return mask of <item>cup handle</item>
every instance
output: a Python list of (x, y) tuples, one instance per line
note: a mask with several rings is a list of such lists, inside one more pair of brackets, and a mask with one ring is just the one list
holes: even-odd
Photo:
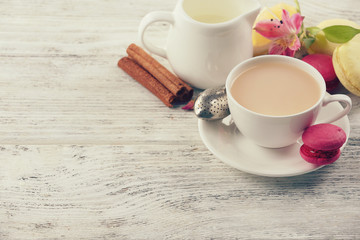
[(153, 23), (158, 22), (167, 22), (173, 25), (174, 21), (173, 12), (156, 11), (155, 12), (151, 12), (146, 15), (141, 21), (139, 28), (138, 34), (140, 39), (140, 41), (145, 48), (149, 51), (162, 57), (167, 58), (167, 56), (165, 48), (160, 48), (145, 40), (145, 32), (148, 27)]
[(352, 101), (351, 101), (350, 97), (347, 96), (342, 94), (335, 94), (337, 95), (333, 95), (325, 96), (322, 106), (326, 106), (328, 104), (332, 102), (337, 102), (335, 101), (341, 102), (346, 104), (346, 107), (340, 112), (328, 119), (322, 122), (327, 123), (331, 123), (343, 117), (349, 113), (351, 109), (352, 105)]

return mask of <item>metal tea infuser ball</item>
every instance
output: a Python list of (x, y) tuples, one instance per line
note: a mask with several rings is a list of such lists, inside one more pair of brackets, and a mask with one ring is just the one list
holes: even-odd
[(230, 114), (230, 110), (229, 110), (227, 98), (225, 86), (220, 87), (207, 89), (201, 93), (199, 95), (194, 104), (194, 111), (196, 116), (201, 119), (208, 120), (218, 120), (224, 118)]

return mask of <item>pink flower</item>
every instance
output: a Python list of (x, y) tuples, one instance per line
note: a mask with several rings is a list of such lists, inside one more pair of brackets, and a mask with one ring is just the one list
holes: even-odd
[(269, 54), (273, 54), (284, 55), (294, 57), (295, 53), (301, 46), (300, 39), (299, 41), (298, 35), (301, 29), (302, 24), (304, 17), (297, 13), (294, 14), (290, 17), (288, 12), (283, 8), (282, 16), (282, 20), (274, 19), (267, 20), (261, 21), (257, 23), (254, 29), (260, 34), (265, 37), (273, 41), (270, 46), (269, 50)]
[(190, 100), (186, 105), (182, 107), (182, 109), (187, 110), (193, 110), (194, 108), (194, 103), (195, 101), (194, 100)]

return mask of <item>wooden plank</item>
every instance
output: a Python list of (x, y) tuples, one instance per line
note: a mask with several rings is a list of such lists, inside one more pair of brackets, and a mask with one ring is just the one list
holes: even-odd
[(202, 146), (141, 145), (102, 146), (56, 145), (42, 146), (20, 145), (16, 146), (6, 145), (1, 147), (2, 164), (1, 173), (0, 209), (2, 233), (8, 239), (94, 239), (107, 238), (144, 239), (173, 238), (179, 239), (208, 238), (249, 238), (282, 238), (295, 239), (353, 238), (358, 232), (360, 206), (358, 202), (360, 172), (352, 167), (357, 162), (360, 151), (358, 147), (350, 147), (343, 157), (347, 160), (324, 168), (316, 172), (294, 178), (272, 178), (260, 177), (242, 173), (225, 165), (215, 158)]

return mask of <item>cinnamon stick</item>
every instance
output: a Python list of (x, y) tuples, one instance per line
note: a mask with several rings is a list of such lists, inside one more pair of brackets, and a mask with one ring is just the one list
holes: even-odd
[(175, 95), (177, 99), (181, 101), (185, 101), (190, 100), (193, 94), (193, 89), (187, 84), (168, 70), (155, 59), (146, 52), (141, 48), (135, 44), (131, 44), (127, 49), (128, 55), (151, 74), (160, 82), (171, 92)]
[(121, 68), (128, 74), (137, 81), (145, 87), (161, 100), (165, 105), (169, 107), (173, 107), (172, 103), (173, 103), (175, 99), (175, 95), (172, 93), (156, 79), (148, 72), (133, 60), (128, 57), (124, 57), (119, 60), (118, 65)]

